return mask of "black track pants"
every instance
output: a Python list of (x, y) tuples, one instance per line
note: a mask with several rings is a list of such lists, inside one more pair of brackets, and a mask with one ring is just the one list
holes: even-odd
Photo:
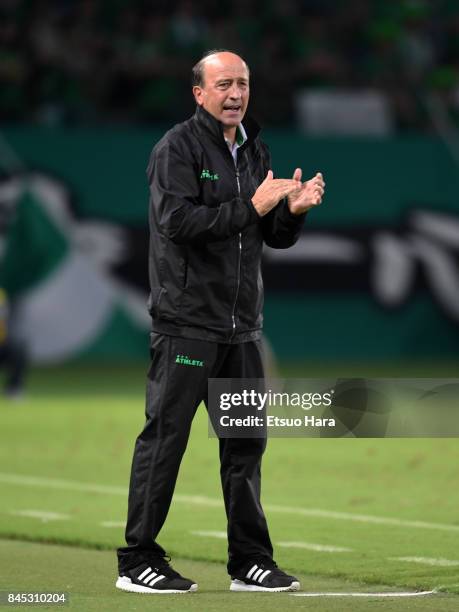
[[(182, 457), (186, 447), (193, 418), (201, 401), (207, 401), (208, 378), (263, 378), (263, 368), (260, 341), (231, 345), (173, 337), (154, 333), (151, 342), (151, 366), (148, 374), (146, 400), (146, 424), (136, 441), (131, 473), (126, 534), (127, 546), (118, 549), (119, 570), (123, 571), (138, 564), (140, 560), (151, 555), (165, 555), (165, 551), (156, 541), (168, 513)], [(221, 479), (228, 525), (228, 573), (233, 574), (251, 558), (272, 558), (273, 552), (266, 521), (260, 502), (260, 474), (261, 458), (266, 445), (266, 439), (231, 439), (219, 439)], [(196, 365), (180, 363), (180, 356), (186, 357)]]

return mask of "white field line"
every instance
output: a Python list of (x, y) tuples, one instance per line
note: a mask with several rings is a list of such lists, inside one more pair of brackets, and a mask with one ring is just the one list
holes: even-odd
[(68, 520), (71, 519), (71, 516), (59, 513), (49, 511), (29, 510), (13, 510), (8, 513), (15, 516), (38, 519), (43, 522)]
[(405, 557), (392, 557), (388, 559), (398, 561), (417, 563), (431, 566), (452, 567), (459, 566), (459, 560), (450, 560), (442, 558), (435, 558), (412, 556)]
[(201, 530), (197, 530), (195, 531), (191, 531), (190, 533), (197, 536), (202, 537), (211, 537), (221, 539), (226, 539), (228, 534), (224, 531)]
[(103, 494), (126, 495), (126, 489), (123, 487), (86, 483), (56, 479), (3, 473), (0, 473), (0, 482), (22, 486), (33, 486), (37, 487), (88, 492), (93, 492)]
[(284, 541), (282, 542), (276, 542), (276, 546), (284, 547), (289, 548), (296, 548), (310, 550), (319, 552), (340, 553), (349, 552), (353, 552), (353, 549), (349, 548), (330, 545), (324, 545), (312, 543), (304, 542), (299, 542), (291, 541), (293, 542)]
[[(332, 511), (319, 509), (312, 509), (270, 504), (264, 504), (265, 510), (269, 512), (349, 521), (374, 524), (387, 525), (411, 528), (439, 530), (455, 533), (459, 533), (459, 525), (454, 525), (439, 523), (374, 516)], [(77, 491), (92, 493), (118, 495), (127, 496), (127, 489), (124, 487), (47, 478), (4, 473), (0, 473), (0, 482), (7, 484)], [(213, 507), (223, 507), (223, 503), (220, 499), (216, 499), (203, 496), (176, 494), (173, 501), (180, 503)]]
[[(353, 552), (351, 548), (340, 547), (329, 545), (323, 545), (304, 542), (275, 542), (276, 546), (305, 549), (320, 552), (328, 552), (332, 553), (343, 552)], [(226, 539), (228, 534), (224, 531), (202, 530), (189, 531), (193, 535), (201, 537), (209, 537), (221, 539)]]
[(306, 593), (296, 593), (290, 595), (297, 597), (371, 597), (375, 598), (392, 597), (412, 597), (429, 595), (437, 593), (434, 589), (430, 591), (410, 592), (395, 592), (369, 593), (347, 592), (328, 592)]
[(108, 528), (125, 528), (127, 522), (123, 521), (104, 521), (99, 523), (101, 527)]
[(273, 512), (279, 512), (298, 515), (339, 520), (343, 520), (366, 523), (425, 529), (431, 529), (455, 532), (459, 532), (459, 526), (439, 523), (426, 522), (424, 521), (400, 519), (387, 517), (380, 517), (372, 515), (366, 515), (315, 509), (298, 508), (287, 506), (264, 504), (264, 508), (268, 511)]
[[(275, 542), (276, 546), (291, 548), (296, 548), (310, 550), (320, 552), (338, 553), (343, 552), (355, 552), (351, 548), (317, 544), (304, 542), (285, 541)], [(402, 561), (411, 562), (436, 566), (451, 567), (459, 565), (459, 561), (444, 559), (439, 559), (423, 557), (390, 557), (389, 560)], [(201, 537), (211, 537), (221, 539), (226, 539), (228, 534), (224, 531), (200, 530), (190, 531), (191, 534)], [(118, 525), (116, 522), (114, 525)]]

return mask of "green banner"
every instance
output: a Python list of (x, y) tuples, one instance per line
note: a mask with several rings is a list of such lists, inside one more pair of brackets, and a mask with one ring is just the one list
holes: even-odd
[[(296, 167), (302, 167), (304, 179), (321, 170), (326, 180), (326, 196), (322, 205), (307, 215), (304, 234), (295, 247), (286, 251), (266, 250), (265, 277), (266, 290), (265, 331), (278, 357), (290, 360), (332, 360), (455, 359), (459, 352), (459, 170), (444, 144), (433, 137), (415, 136), (396, 139), (308, 139), (294, 132), (269, 130), (263, 135), (271, 148), (275, 175), (290, 177)], [(28, 126), (9, 126), (2, 134), (27, 168), (27, 185), (14, 174), (0, 180), (0, 205), (6, 206), (15, 185), (17, 201), (4, 254), (2, 284), (23, 301), (24, 331), (41, 337), (31, 341), (36, 361), (53, 361), (82, 356), (117, 357), (146, 357), (148, 342), (147, 292), (148, 194), (145, 171), (151, 149), (166, 129), (50, 129)], [(42, 348), (53, 318), (45, 315), (48, 294), (71, 314), (63, 319), (63, 326), (77, 320), (85, 332), (67, 340), (68, 332), (61, 332), (62, 341)], [(93, 297), (95, 323), (90, 326), (91, 303), (78, 309), (68, 292), (73, 285)], [(57, 236), (59, 241), (43, 240), (45, 236)]]

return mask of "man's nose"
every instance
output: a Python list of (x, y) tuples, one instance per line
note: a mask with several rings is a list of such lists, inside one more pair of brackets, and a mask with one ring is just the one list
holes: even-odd
[(231, 87), (230, 94), (230, 98), (233, 99), (240, 99), (241, 97), (241, 91), (238, 85), (236, 84)]

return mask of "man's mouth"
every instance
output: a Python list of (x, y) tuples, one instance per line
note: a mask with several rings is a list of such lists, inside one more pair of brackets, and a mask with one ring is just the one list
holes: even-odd
[(223, 107), (224, 109), (224, 110), (232, 112), (237, 112), (241, 110), (242, 106), (240, 105), (228, 105)]

